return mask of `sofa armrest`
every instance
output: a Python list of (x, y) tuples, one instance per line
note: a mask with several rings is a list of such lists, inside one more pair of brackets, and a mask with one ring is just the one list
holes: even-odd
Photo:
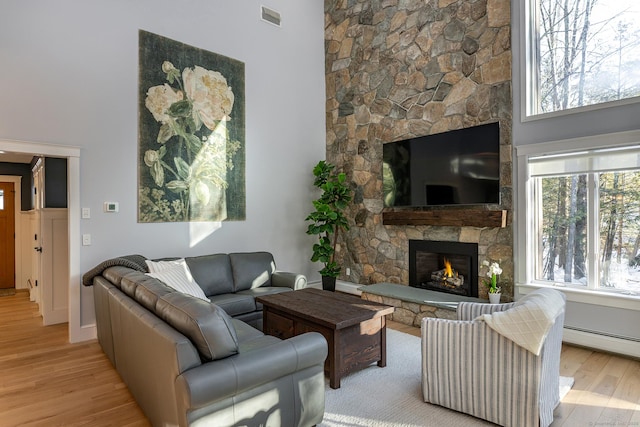
[(469, 321), (473, 320), (479, 316), (485, 314), (491, 314), (495, 312), (507, 310), (512, 307), (515, 303), (490, 304), (488, 303), (460, 302), (456, 311), (458, 320)]
[(305, 275), (288, 272), (280, 271), (276, 271), (272, 274), (271, 281), (271, 285), (275, 287), (288, 287), (294, 290), (304, 289), (307, 285), (307, 279)]
[(228, 358), (206, 363), (183, 373), (176, 379), (178, 394), (182, 398), (184, 407), (194, 409), (203, 407), (218, 401), (235, 395), (310, 367), (316, 366), (322, 370), (328, 351), (327, 341), (321, 334), (314, 332), (308, 332), (271, 345), (235, 355)]

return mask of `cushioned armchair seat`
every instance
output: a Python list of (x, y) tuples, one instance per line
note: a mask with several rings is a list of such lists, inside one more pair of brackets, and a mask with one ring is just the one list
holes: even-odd
[[(559, 370), (565, 302), (565, 295), (553, 289), (539, 289), (516, 303), (500, 304), (460, 303), (457, 312), (458, 320), (424, 318), (422, 322), (422, 390), (425, 401), (478, 417), (503, 426), (524, 427), (548, 426), (553, 420), (553, 411), (559, 402)], [(540, 329), (530, 320), (541, 313), (545, 316), (539, 323), (547, 321), (550, 325), (546, 331), (538, 331), (538, 338), (542, 344), (537, 355), (535, 345), (529, 349), (522, 346), (529, 346), (530, 330)], [(521, 324), (508, 318), (510, 314), (524, 316)], [(497, 331), (496, 321), (505, 320), (506, 330)], [(552, 313), (544, 305), (560, 307)]]

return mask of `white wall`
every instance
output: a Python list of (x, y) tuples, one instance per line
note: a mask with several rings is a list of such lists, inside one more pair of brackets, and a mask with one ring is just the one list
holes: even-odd
[[(110, 257), (138, 253), (151, 257), (192, 255), (234, 251), (268, 250), (274, 253), (278, 268), (305, 273), (315, 279), (317, 267), (308, 261), (312, 239), (305, 234), (305, 218), (312, 205), (311, 168), (325, 153), (324, 20), (322, 0), (293, 1), (271, 0), (265, 5), (282, 13), (281, 29), (259, 20), (261, 1), (186, 0), (169, 2), (162, 0), (103, 0), (90, 2), (79, 0), (3, 0), (0, 16), (0, 138), (80, 147), (80, 206), (91, 208), (91, 219), (81, 221), (80, 234), (92, 234), (92, 245), (80, 248), (80, 265), (82, 273)], [(246, 221), (219, 223), (137, 224), (137, 133), (138, 33), (141, 29), (245, 62), (246, 106)], [(91, 288), (81, 288), (82, 325), (95, 322)], [(119, 201), (121, 212), (108, 214), (101, 212), (104, 201)]]

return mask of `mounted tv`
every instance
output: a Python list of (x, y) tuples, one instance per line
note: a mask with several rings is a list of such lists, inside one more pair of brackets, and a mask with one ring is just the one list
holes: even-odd
[(383, 144), (383, 191), (385, 207), (407, 207), (494, 204), (500, 204), (500, 156), (499, 123), (497, 122), (442, 133), (429, 135)]

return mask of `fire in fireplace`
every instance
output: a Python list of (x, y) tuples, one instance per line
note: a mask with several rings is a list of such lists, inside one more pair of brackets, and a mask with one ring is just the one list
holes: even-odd
[(478, 245), (474, 243), (468, 243), (433, 241), (409, 240), (409, 277), (411, 286), (459, 295), (478, 297)]
[(444, 258), (444, 268), (440, 270), (435, 271), (431, 273), (431, 281), (434, 283), (446, 288), (456, 289), (464, 285), (464, 276), (460, 275), (457, 270), (454, 270), (451, 265), (450, 261)]

